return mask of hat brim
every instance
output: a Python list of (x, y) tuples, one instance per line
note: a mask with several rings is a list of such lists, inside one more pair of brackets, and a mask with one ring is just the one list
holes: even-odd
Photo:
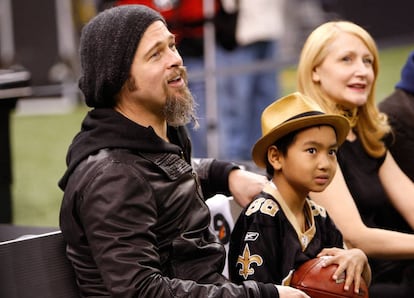
[(277, 140), (291, 132), (305, 128), (314, 126), (327, 125), (331, 126), (335, 129), (336, 133), (338, 146), (342, 144), (345, 140), (350, 128), (349, 121), (345, 117), (338, 115), (330, 115), (325, 114), (321, 115), (316, 115), (290, 120), (277, 126), (264, 136), (257, 141), (252, 150), (252, 158), (256, 165), (262, 168), (266, 168), (267, 151), (268, 147), (275, 143)]

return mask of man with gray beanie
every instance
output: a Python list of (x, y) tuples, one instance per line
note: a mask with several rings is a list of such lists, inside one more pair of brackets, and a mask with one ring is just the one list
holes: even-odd
[(387, 114), (393, 132), (389, 148), (392, 155), (403, 172), (414, 182), (414, 157), (413, 153), (414, 143), (414, 61), (414, 50), (409, 55), (406, 62), (401, 71), (401, 80), (396, 84), (394, 92), (382, 101), (379, 105), (379, 109), (383, 112)]
[(164, 19), (156, 12), (143, 5), (128, 5), (108, 9), (97, 15), (83, 28), (80, 43), (80, 50), (82, 71), (79, 86), (85, 97), (86, 104), (92, 108), (87, 114), (67, 153), (67, 169), (58, 184), (64, 193), (60, 214), (60, 226), (67, 245), (67, 255), (74, 267), (81, 297), (309, 297), (296, 289), (249, 281), (239, 285), (230, 282), (221, 274), (225, 261), (225, 249), (209, 230), (210, 214), (204, 200), (217, 193), (231, 195), (244, 207), (268, 180), (263, 176), (241, 170), (237, 165), (212, 159), (201, 159), (197, 163), (191, 160), (191, 146), (184, 125), (196, 119), (193, 99), (187, 87), (186, 72), (175, 45), (175, 37), (168, 31)]

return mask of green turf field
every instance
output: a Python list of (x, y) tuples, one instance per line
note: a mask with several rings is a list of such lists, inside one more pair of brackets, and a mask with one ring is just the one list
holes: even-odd
[[(33, 116), (11, 114), (11, 134), (14, 181), (12, 187), (14, 210), (14, 224), (44, 226), (58, 226), (58, 214), (62, 193), (57, 186), (57, 182), (65, 169), (65, 156), (67, 148), (75, 133), (79, 130), (81, 121), (87, 109), (84, 107), (80, 107), (73, 112), (65, 114)], [(399, 80), (400, 70), (410, 51), (414, 48), (414, 44), (401, 47), (385, 49), (380, 51), (380, 74), (377, 85), (377, 97), (379, 101), (393, 90), (395, 83)], [(295, 90), (295, 71), (293, 67), (285, 70), (282, 75), (281, 82), (284, 95)]]

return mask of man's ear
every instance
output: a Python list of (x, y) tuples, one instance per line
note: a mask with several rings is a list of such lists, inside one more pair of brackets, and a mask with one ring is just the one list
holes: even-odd
[(276, 171), (281, 170), (282, 168), (281, 158), (282, 156), (280, 152), (276, 146), (274, 145), (272, 145), (268, 148), (267, 153), (267, 157), (270, 164)]

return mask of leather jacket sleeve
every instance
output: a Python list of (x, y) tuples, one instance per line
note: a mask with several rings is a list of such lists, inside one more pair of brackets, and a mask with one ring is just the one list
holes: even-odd
[(241, 168), (235, 164), (230, 162), (220, 161), (214, 159), (206, 158), (201, 159), (193, 159), (192, 162), (193, 167), (197, 173), (200, 180), (201, 185), (203, 193), (205, 200), (217, 194), (223, 194), (229, 196), (231, 195), (229, 188), (228, 182), (228, 178), (231, 171), (235, 169)]

